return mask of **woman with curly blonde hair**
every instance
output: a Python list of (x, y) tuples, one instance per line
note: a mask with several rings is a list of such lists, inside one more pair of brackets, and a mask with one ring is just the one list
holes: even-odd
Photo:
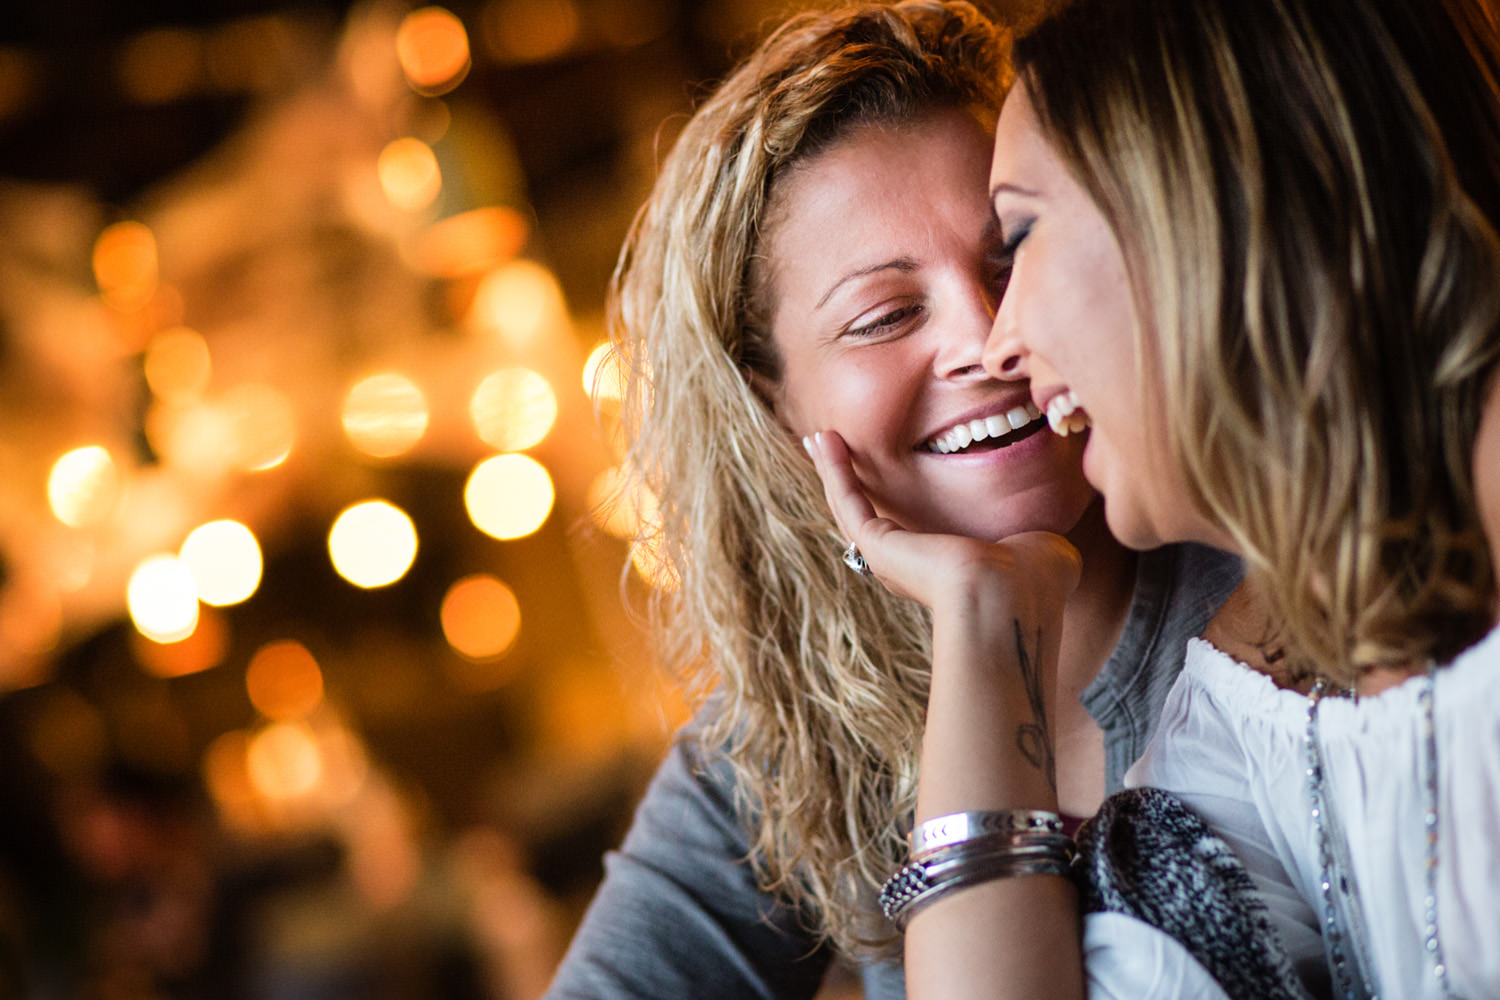
[[(665, 659), (696, 677), (703, 706), (658, 773), (549, 994), (554, 997), (811, 996), (834, 953), (859, 960), (870, 1000), (905, 995), (897, 932), (875, 897), (907, 850), (932, 683), (952, 649), (923, 601), (887, 593), (837, 531), (800, 438), (820, 428), (838, 428), (877, 510), (913, 531), (946, 533), (964, 553), (1021, 530), (1066, 533), (1083, 560), (1046, 672), (1039, 657), (1022, 669), (1024, 718), (1008, 736), (1020, 767), (1049, 786), (1053, 809), (1088, 816), (1145, 744), (1188, 637), (1197, 633), (1238, 579), (1238, 562), (1197, 547), (1177, 547), (1135, 558), (1108, 536), (1098, 498), (1080, 476), (1081, 439), (1055, 435), (1029, 401), (1025, 379), (985, 374), (979, 360), (1004, 278), (984, 191), (991, 133), (1006, 81), (1004, 32), (965, 3), (905, 2), (800, 16), (776, 32), (700, 106), (678, 140), (621, 253), (612, 291), (614, 344), (630, 375), (624, 413), (632, 474), (659, 502), (659, 516), (639, 541), (677, 582), (653, 608)], [(1077, 952), (1077, 929), (1069, 923), (1032, 929), (1047, 948)], [(977, 578), (958, 561), (948, 580), (954, 603), (964, 603)], [(1046, 879), (1043, 894), (1071, 891)]]

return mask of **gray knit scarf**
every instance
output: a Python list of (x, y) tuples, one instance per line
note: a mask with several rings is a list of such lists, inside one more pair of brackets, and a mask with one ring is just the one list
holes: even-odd
[(1074, 870), (1084, 912), (1114, 912), (1129, 915), (1157, 927), (1184, 946), (1215, 979), (1232, 1000), (1311, 1000), (1311, 996), (1294, 970), (1269, 919), (1269, 915), (1250, 878), (1228, 845), (1195, 813), (1172, 794), (1156, 789), (1140, 788), (1117, 793), (1079, 830)]

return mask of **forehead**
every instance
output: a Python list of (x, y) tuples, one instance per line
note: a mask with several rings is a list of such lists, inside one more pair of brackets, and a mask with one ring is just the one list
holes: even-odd
[(946, 220), (965, 228), (975, 226), (974, 213), (986, 212), (984, 184), (990, 155), (990, 134), (982, 123), (968, 112), (955, 110), (938, 113), (906, 123), (862, 126), (788, 172), (778, 181), (767, 221), (772, 272), (781, 271), (785, 257), (806, 251), (820, 263), (835, 253), (871, 252)]
[(893, 185), (910, 184), (914, 176), (963, 174), (988, 155), (992, 131), (974, 115), (961, 109), (939, 110), (904, 121), (871, 123), (856, 126), (837, 140), (793, 165), (777, 182), (774, 197), (781, 205), (829, 193), (826, 189), (849, 192), (879, 190)]
[(1009, 94), (1003, 106), (995, 132), (993, 158), (990, 173), (991, 187), (1007, 183), (1017, 183), (1023, 178), (1034, 179), (1057, 169), (1057, 157), (1042, 131), (1024, 82), (1018, 82)]

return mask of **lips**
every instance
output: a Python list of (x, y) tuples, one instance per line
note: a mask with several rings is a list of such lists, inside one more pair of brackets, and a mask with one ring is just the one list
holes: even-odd
[(977, 444), (984, 444), (987, 450), (1006, 446), (1027, 436), (1040, 426), (1041, 410), (1028, 401), (1005, 412), (959, 422), (924, 441), (918, 449), (939, 454), (951, 454), (965, 451)]

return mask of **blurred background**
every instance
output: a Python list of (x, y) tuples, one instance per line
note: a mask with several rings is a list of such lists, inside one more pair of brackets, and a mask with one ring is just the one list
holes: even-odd
[(382, 0), (287, 3), (276, 0), (10, 0), (0, 21), (0, 997), (523, 998), (539, 996), (684, 705), (630, 611), (655, 580), (650, 565), (628, 566), (623, 536), (651, 509), (649, 496), (607, 505), (619, 455), (612, 424), (618, 381), (601, 346), (603, 295), (617, 248), (686, 112), (795, 0), (473, 0), (440, 8)]

